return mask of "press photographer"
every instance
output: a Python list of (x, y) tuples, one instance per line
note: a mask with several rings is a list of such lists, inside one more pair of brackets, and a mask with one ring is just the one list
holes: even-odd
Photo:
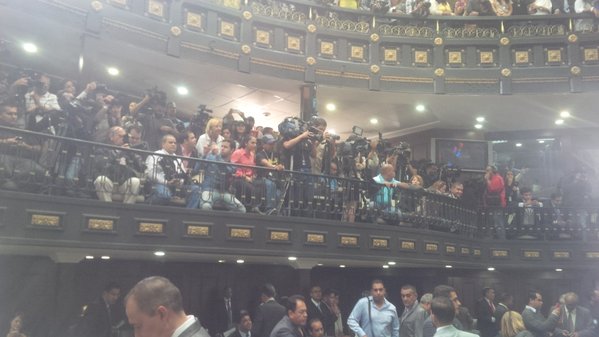
[(51, 80), (47, 75), (33, 72), (27, 77), (28, 92), (25, 96), (25, 101), (27, 116), (27, 128), (31, 130), (41, 130), (36, 124), (40, 122), (52, 111), (60, 111), (61, 109), (58, 103), (57, 96), (49, 92)]

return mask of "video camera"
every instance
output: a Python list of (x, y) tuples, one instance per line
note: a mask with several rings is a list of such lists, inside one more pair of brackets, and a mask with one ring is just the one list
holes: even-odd
[[(316, 122), (319, 117), (312, 117), (309, 122), (304, 121), (297, 117), (287, 117), (279, 124), (278, 129), (283, 138), (288, 139), (292, 139), (307, 131), (309, 132), (309, 139), (314, 141), (321, 142), (324, 140), (324, 133), (315, 126)], [(341, 138), (337, 135), (331, 135), (331, 139), (337, 140)]]
[(208, 121), (211, 117), (213, 110), (207, 109), (205, 104), (200, 104), (197, 108), (196, 113), (191, 117), (188, 129), (198, 136), (204, 133), (206, 125)]

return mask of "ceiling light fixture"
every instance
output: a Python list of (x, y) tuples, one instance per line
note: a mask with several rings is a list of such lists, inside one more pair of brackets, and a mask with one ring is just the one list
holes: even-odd
[(116, 76), (120, 74), (120, 72), (118, 68), (114, 67), (108, 67), (107, 70), (108, 74), (112, 76)]
[(396, 262), (394, 261), (390, 261), (386, 264), (391, 265), (396, 265)]
[(333, 103), (327, 103), (326, 106), (326, 110), (329, 111), (335, 111), (336, 109), (336, 105)]
[(340, 268), (346, 268), (346, 265), (340, 264), (342, 265), (339, 265)]
[(488, 267), (487, 270), (490, 271), (495, 271), (495, 268), (493, 267)]
[(238, 259), (237, 261), (236, 259), (236, 263), (241, 264), (242, 264), (246, 262), (242, 259)]
[(378, 124), (378, 119), (376, 118), (371, 118), (370, 121), (371, 124)]
[(539, 145), (540, 144), (544, 144), (545, 142), (545, 140), (538, 140)]
[(416, 110), (416, 111), (420, 112), (424, 112), (426, 109), (426, 107), (422, 104), (418, 104), (418, 106), (417, 104), (415, 108)]
[(101, 256), (101, 259), (104, 260), (108, 260), (112, 257), (108, 256)]
[(288, 259), (290, 261), (296, 261), (297, 259), (297, 257), (293, 256), (289, 256)]
[(564, 118), (568, 118), (571, 117), (570, 112), (565, 110), (560, 112), (560, 117)]
[(317, 266), (323, 266), (323, 264), (321, 263), (317, 263)]
[(182, 96), (184, 96), (188, 94), (189, 94), (189, 92), (188, 88), (183, 86), (179, 86), (178, 88), (177, 86), (177, 93)]
[(485, 117), (479, 116), (480, 117), (476, 117), (476, 121), (480, 123), (484, 122), (485, 121)]
[(454, 267), (451, 265), (445, 265), (445, 268), (450, 269)]
[(24, 50), (24, 51), (28, 53), (36, 53), (38, 52), (38, 48), (35, 44), (28, 42), (25, 43), (24, 42), (22, 46)]
[(384, 269), (389, 269), (389, 265), (386, 264), (382, 266)]
[(564, 124), (564, 120), (562, 119), (557, 119), (556, 121), (555, 119), (555, 124), (558, 125), (562, 125)]
[(227, 261), (225, 260), (221, 260), (223, 259), (216, 261), (219, 263), (224, 263)]
[(155, 250), (154, 255), (158, 257), (162, 257), (166, 255), (167, 254), (163, 251), (156, 251)]
[(524, 145), (521, 143), (516, 143), (515, 146), (517, 147), (521, 147)]
[(85, 259), (89, 260), (93, 260), (94, 258), (95, 257), (91, 255), (87, 255), (86, 254)]
[(561, 272), (564, 270), (561, 268), (556, 268), (555, 271), (557, 272)]
[(481, 124), (476, 124), (473, 126), (477, 129), (482, 129), (483, 125)]

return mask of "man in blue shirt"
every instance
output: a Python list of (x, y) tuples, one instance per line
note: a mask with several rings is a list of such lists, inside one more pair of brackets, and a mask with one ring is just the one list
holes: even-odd
[(349, 328), (359, 337), (399, 337), (399, 321), (396, 307), (391, 303), (385, 299), (385, 289), (382, 280), (373, 280), (371, 284), (371, 295), (360, 299), (354, 307), (347, 321)]

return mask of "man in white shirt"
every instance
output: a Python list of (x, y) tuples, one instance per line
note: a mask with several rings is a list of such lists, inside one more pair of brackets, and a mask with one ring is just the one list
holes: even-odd
[(46, 74), (42, 74), (37, 78), (29, 79), (29, 85), (33, 87), (33, 90), (25, 94), (25, 100), (27, 116), (28, 119), (34, 118), (35, 123), (39, 122), (46, 114), (48, 112), (56, 110), (61, 110), (60, 105), (59, 107), (57, 96), (49, 92), (50, 84), (50, 79)]
[(192, 315), (187, 316), (183, 309), (182, 301), (182, 297), (179, 289), (166, 278), (157, 276), (152, 276), (142, 280), (135, 285), (126, 296), (125, 301), (126, 312), (129, 322), (133, 328), (135, 337), (209, 337), (208, 333), (201, 325), (198, 319)]

